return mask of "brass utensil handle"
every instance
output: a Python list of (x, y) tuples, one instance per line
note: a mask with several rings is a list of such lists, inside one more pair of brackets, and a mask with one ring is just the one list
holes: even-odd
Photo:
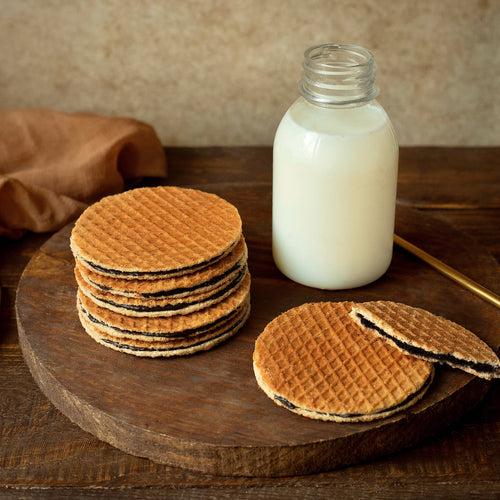
[(499, 308), (500, 308), (500, 296), (471, 279), (461, 273), (423, 250), (397, 235), (395, 233), (394, 238), (394, 242), (399, 246), (424, 261), (444, 275), (458, 283), (475, 294)]

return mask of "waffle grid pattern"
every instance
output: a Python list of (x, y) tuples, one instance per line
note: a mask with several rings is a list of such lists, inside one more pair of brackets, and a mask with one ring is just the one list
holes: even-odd
[[(166, 332), (159, 332), (151, 333), (118, 329), (102, 323), (97, 324), (98, 328), (113, 337), (138, 340), (163, 341), (167, 341), (178, 338), (189, 338), (212, 332), (223, 324), (230, 322), (236, 315), (240, 314), (241, 310), (249, 307), (250, 303), (248, 298), (240, 307), (215, 321), (200, 327), (179, 332), (170, 333)], [(95, 324), (96, 320), (84, 309), (77, 296), (77, 309), (83, 313), (90, 320)]]
[(177, 338), (151, 340), (137, 339), (126, 337), (119, 337), (115, 335), (111, 335), (99, 326), (91, 322), (82, 310), (82, 308), (78, 306), (80, 320), (87, 331), (91, 330), (93, 334), (104, 340), (110, 340), (125, 345), (142, 348), (173, 349), (183, 347), (187, 347), (204, 342), (221, 335), (229, 331), (245, 317), (248, 313), (249, 305), (247, 304), (239, 310), (237, 314), (232, 316), (226, 321), (217, 326), (217, 327), (198, 335), (181, 337)]
[(222, 301), (208, 308), (202, 309), (189, 314), (166, 317), (137, 317), (127, 316), (100, 306), (95, 303), (79, 290), (78, 297), (85, 309), (98, 320), (105, 324), (119, 329), (133, 331), (151, 333), (175, 333), (194, 328), (198, 328), (215, 321), (227, 315), (239, 307), (248, 299), (250, 291), (250, 276), (248, 272), (240, 285), (234, 292)]
[(141, 297), (142, 294), (165, 292), (182, 288), (200, 287), (204, 283), (223, 274), (238, 264), (242, 266), (246, 263), (247, 257), (247, 249), (243, 236), (238, 242), (235, 248), (225, 257), (221, 261), (194, 272), (168, 278), (148, 279), (128, 279), (106, 276), (91, 270), (77, 261), (77, 266), (82, 277), (88, 281), (110, 289), (116, 294), (121, 294), (127, 296), (136, 296)]
[(75, 267), (75, 277), (78, 285), (88, 296), (91, 295), (103, 301), (108, 301), (125, 306), (136, 306), (157, 307), (173, 305), (189, 304), (193, 303), (206, 301), (222, 290), (231, 286), (234, 281), (234, 287), (239, 283), (238, 278), (241, 279), (242, 273), (246, 272), (246, 268), (242, 271), (231, 276), (229, 280), (224, 280), (209, 290), (199, 293), (192, 293), (182, 298), (170, 298), (172, 297), (149, 299), (123, 296), (112, 291), (103, 291), (85, 281), (78, 268), (79, 267)]
[(196, 345), (173, 348), (162, 348), (154, 349), (150, 344), (147, 348), (143, 348), (129, 344), (118, 343), (112, 339), (108, 339), (96, 334), (93, 329), (86, 329), (86, 324), (82, 323), (88, 334), (97, 342), (105, 346), (114, 350), (142, 357), (148, 357), (152, 358), (161, 357), (183, 356), (210, 349), (223, 342), (238, 332), (245, 322), (251, 309), (247, 309), (246, 315), (242, 319), (226, 332), (221, 335), (214, 337)]
[(71, 241), (73, 252), (80, 257), (100, 266), (113, 270), (148, 272), (177, 270), (211, 260), (227, 251), (241, 236), (241, 220), (235, 207), (215, 195), (195, 190), (171, 187), (137, 189), (105, 198), (87, 209), (78, 220), (72, 232)]
[(237, 290), (244, 278), (240, 276), (236, 285), (222, 290), (221, 295), (215, 295), (203, 301), (193, 303), (187, 302), (179, 305), (172, 309), (169, 305), (162, 304), (158, 310), (152, 309), (146, 311), (138, 309), (130, 309), (123, 305), (110, 301), (104, 301), (88, 292), (87, 288), (80, 287), (80, 290), (97, 305), (126, 316), (133, 317), (162, 317), (160, 318), (175, 317), (179, 318), (200, 310), (210, 310), (211, 307), (221, 302)]
[(482, 362), (500, 366), (498, 358), (492, 349), (474, 334), (458, 324), (419, 308), (415, 308), (404, 304), (385, 301), (376, 301), (357, 304), (353, 311), (360, 313), (368, 319), (373, 319), (375, 323), (392, 336), (426, 350), (436, 354), (451, 354), (456, 357), (464, 360)]
[[(78, 286), (77, 309), (81, 324), (89, 336), (106, 347), (138, 356), (165, 357), (184, 355), (210, 348), (236, 333), (247, 319), (250, 308), (250, 276), (247, 265), (247, 248), (241, 230), (241, 221), (237, 209), (226, 201), (214, 195), (191, 189), (162, 187), (139, 189), (105, 198), (85, 211), (76, 223), (69, 242), (75, 259), (74, 275)], [(115, 275), (113, 271), (124, 271), (129, 273)]]
[(240, 263), (229, 273), (212, 283), (208, 282), (195, 287), (189, 287), (177, 289), (169, 291), (154, 292), (153, 294), (140, 294), (107, 288), (104, 289), (99, 285), (93, 282), (81, 271), (82, 267), (77, 266), (81, 277), (86, 282), (89, 289), (112, 294), (116, 298), (118, 302), (130, 303), (122, 299), (134, 299), (142, 301), (166, 299), (171, 301), (196, 296), (210, 292), (215, 293), (220, 289), (226, 286), (240, 275), (246, 267), (245, 261)]
[(254, 362), (260, 372), (262, 379), (272, 392), (283, 397), (298, 407), (314, 412), (342, 414), (371, 414), (399, 404), (421, 388), (432, 374), (432, 364), (405, 355), (377, 337), (367, 335), (348, 317), (353, 303), (335, 303), (325, 302), (305, 305), (290, 310), (275, 318), (258, 338), (254, 354)]

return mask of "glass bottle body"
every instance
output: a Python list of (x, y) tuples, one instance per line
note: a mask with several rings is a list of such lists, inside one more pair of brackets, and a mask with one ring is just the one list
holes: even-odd
[(362, 286), (375, 280), (385, 273), (391, 261), (392, 253), (398, 165), (398, 146), (393, 127), (386, 113), (377, 101), (369, 96), (360, 102), (326, 105), (306, 99), (307, 95), (298, 98), (285, 114), (276, 133), (273, 152), (273, 254), (276, 265), (288, 277), (301, 284), (324, 289), (344, 289)]

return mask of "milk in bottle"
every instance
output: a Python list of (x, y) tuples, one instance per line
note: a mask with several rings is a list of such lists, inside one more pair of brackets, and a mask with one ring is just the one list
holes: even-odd
[(273, 254), (276, 265), (286, 276), (299, 283), (323, 289), (344, 289), (362, 286), (379, 278), (388, 268), (392, 255), (398, 160), (398, 146), (390, 120), (383, 108), (375, 99), (377, 92), (374, 80), (374, 62), (371, 53), (361, 47), (350, 45), (329, 44), (311, 48), (305, 53), (304, 76), (300, 87), (302, 96), (295, 101), (284, 116), (276, 132), (273, 155)]

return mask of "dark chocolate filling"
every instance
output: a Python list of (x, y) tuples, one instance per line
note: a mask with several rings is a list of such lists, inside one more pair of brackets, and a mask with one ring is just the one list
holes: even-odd
[(434, 377), (431, 375), (417, 392), (411, 394), (401, 402), (391, 407), (386, 408), (370, 414), (360, 413), (333, 413), (316, 411), (298, 407), (294, 404), (282, 396), (274, 394), (274, 399), (281, 403), (290, 410), (298, 409), (311, 412), (320, 415), (325, 415), (334, 417), (349, 418), (353, 418), (370, 415), (376, 415), (395, 410), (406, 405), (429, 387)]
[(287, 408), (291, 410), (298, 408), (295, 404), (291, 403), (290, 401), (283, 397), (275, 394), (274, 397), (274, 399), (281, 403)]
[(447, 353), (434, 353), (410, 344), (390, 335), (374, 323), (366, 318), (361, 313), (355, 313), (360, 320), (362, 325), (368, 328), (376, 331), (382, 336), (390, 340), (404, 351), (416, 356), (420, 356), (430, 361), (449, 363), (459, 366), (469, 367), (479, 372), (492, 373), (498, 370), (495, 366), (482, 362), (477, 362), (458, 358), (451, 354)]
[(219, 334), (215, 336), (205, 340), (194, 343), (184, 347), (164, 348), (141, 347), (124, 344), (112, 340), (106, 339), (100, 339), (107, 343), (113, 345), (122, 349), (131, 350), (131, 351), (148, 352), (156, 351), (161, 352), (167, 352), (171, 351), (188, 349), (199, 346), (203, 344), (211, 342), (221, 337), (226, 334), (231, 330), (239, 327), (243, 323), (244, 319), (243, 317), (233, 325), (229, 327)]
[[(243, 265), (239, 262), (223, 273), (208, 280), (198, 285), (190, 287), (181, 287), (165, 292), (166, 291), (152, 292), (140, 293), (141, 296), (145, 298), (160, 298), (167, 297), (178, 294), (188, 292), (196, 292), (198, 289), (217, 284), (219, 282)], [(96, 283), (93, 280), (89, 279), (90, 283), (97, 288), (103, 291), (107, 291), (112, 290), (112, 287), (107, 286)]]
[(162, 332), (156, 333), (137, 331), (125, 329), (110, 325), (94, 317), (91, 313), (86, 310), (80, 302), (81, 307), (83, 312), (90, 321), (98, 325), (101, 325), (112, 329), (118, 332), (133, 335), (140, 335), (146, 337), (180, 338), (191, 335), (199, 334), (209, 330), (224, 322), (237, 313), (241, 309), (234, 310), (213, 322), (201, 327), (188, 329), (178, 333), (170, 333)]
[(242, 269), (235, 279), (231, 281), (228, 285), (204, 300), (191, 302), (183, 302), (176, 304), (169, 304), (161, 306), (154, 306), (150, 307), (141, 305), (130, 305), (118, 303), (108, 300), (101, 299), (91, 294), (94, 299), (99, 300), (107, 304), (120, 308), (138, 312), (156, 312), (177, 311), (195, 305), (200, 305), (218, 298), (222, 296), (227, 292), (238, 285), (243, 278), (247, 270)]
[(180, 272), (194, 271), (203, 267), (211, 265), (230, 253), (237, 244), (233, 244), (228, 251), (226, 251), (212, 258), (200, 263), (174, 269), (170, 270), (150, 271), (125, 271), (108, 268), (92, 262), (82, 257), (79, 258), (92, 268), (103, 273), (111, 275), (135, 277), (148, 276), (168, 276)]

